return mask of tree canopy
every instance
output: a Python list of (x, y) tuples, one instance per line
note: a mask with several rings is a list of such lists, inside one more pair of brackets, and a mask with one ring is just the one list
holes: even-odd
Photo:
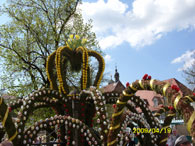
[[(0, 26), (0, 54), (2, 62), (3, 62), (1, 66), (3, 73), (1, 76), (1, 80), (3, 84), (3, 87), (9, 89), (10, 92), (14, 93), (22, 93), (20, 94), (28, 93), (33, 90), (45, 86), (49, 87), (49, 82), (46, 76), (45, 68), (48, 55), (59, 47), (65, 45), (65, 43), (68, 39), (70, 34), (78, 34), (81, 38), (85, 38), (88, 40), (86, 46), (89, 49), (94, 49), (101, 52), (94, 32), (92, 32), (92, 26), (91, 21), (85, 24), (80, 12), (77, 7), (81, 2), (78, 0), (9, 0), (5, 6), (1, 9), (1, 13), (8, 15), (11, 19), (8, 23)], [(72, 78), (78, 76), (78, 74), (69, 73), (69, 81), (72, 86), (76, 84)]]

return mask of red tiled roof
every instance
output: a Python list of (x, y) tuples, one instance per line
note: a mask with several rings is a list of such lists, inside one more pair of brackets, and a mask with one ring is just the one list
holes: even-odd
[(176, 79), (174, 78), (170, 78), (172, 79), (164, 80), (164, 81), (171, 84), (172, 85), (177, 85), (180, 89), (180, 91), (178, 92), (180, 92), (182, 96), (193, 94), (193, 92), (188, 88)]
[[(142, 90), (138, 90), (136, 93), (137, 96), (140, 96), (140, 98), (147, 100), (149, 104), (149, 109), (152, 111), (158, 110), (160, 108), (158, 107), (154, 107), (154, 104), (153, 99), (156, 98), (158, 99), (158, 103), (161, 104), (163, 104), (164, 103), (163, 96), (162, 96), (159, 94), (157, 94), (153, 91)], [(180, 82), (174, 78), (170, 78), (172, 79), (164, 80), (164, 82), (170, 83), (172, 85), (177, 85), (180, 89), (180, 91), (178, 92), (180, 92), (182, 96), (189, 95), (193, 93), (192, 91)]]
[[(154, 107), (154, 104), (153, 99), (155, 98), (159, 99), (158, 100), (159, 105), (164, 103), (163, 95), (162, 97), (160, 94), (156, 94), (154, 91), (142, 90), (138, 90), (136, 93), (137, 96), (140, 96), (140, 98), (147, 100), (149, 105), (149, 109), (152, 111), (155, 111), (159, 109), (161, 107)], [(103, 93), (112, 93), (110, 92), (117, 93), (115, 92), (120, 93), (125, 89), (125, 88), (123, 84), (119, 81), (120, 82), (116, 82), (108, 85), (104, 87), (103, 88)], [(179, 93), (180, 92), (182, 96), (187, 95), (189, 95), (193, 93), (192, 91), (180, 82), (174, 78), (170, 78), (172, 79), (164, 80), (164, 82), (170, 83), (172, 85), (177, 85), (180, 89)]]
[(160, 104), (165, 103), (163, 101), (163, 97), (159, 94), (157, 94), (153, 91), (143, 90), (139, 90), (136, 92), (136, 96), (140, 96), (140, 98), (147, 100), (149, 105), (149, 109), (152, 111), (158, 110), (160, 108), (158, 107), (154, 107), (154, 104), (153, 99), (156, 98), (158, 99), (158, 103)]
[(103, 93), (109, 93), (114, 92), (121, 93), (125, 88), (123, 84), (119, 81), (117, 82), (116, 82), (106, 85), (108, 86), (103, 87)]

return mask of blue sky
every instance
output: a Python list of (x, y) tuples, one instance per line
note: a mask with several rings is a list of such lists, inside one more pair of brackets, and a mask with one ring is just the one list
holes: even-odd
[[(133, 0), (84, 0), (82, 5), (78, 6), (81, 10), (85, 21), (89, 19), (93, 19), (93, 30), (96, 34), (102, 49), (105, 53), (106, 67), (106, 72), (113, 76), (116, 64), (120, 75), (120, 79), (122, 83), (131, 82), (141, 78), (146, 73), (150, 75), (155, 79), (164, 80), (171, 78), (175, 78), (186, 85), (186, 83), (182, 71), (191, 66), (193, 61), (195, 61), (192, 57), (195, 53), (195, 0), (183, 0), (182, 2), (178, 0)], [(0, 16), (0, 24), (6, 23), (9, 19), (5, 16)], [(0, 0), (0, 6), (5, 0)]]
[(110, 72), (110, 74), (114, 75), (115, 66), (117, 63), (117, 67), (120, 74), (120, 79), (123, 83), (135, 81), (137, 79), (141, 79), (144, 74), (146, 73), (150, 75), (155, 79), (164, 80), (171, 78), (175, 78), (186, 85), (182, 70), (191, 67), (193, 61), (195, 61), (192, 57), (195, 53), (195, 0), (182, 0), (184, 1), (174, 0), (171, 1), (167, 0), (116, 0), (95, 0), (91, 1), (84, 0), (81, 9), (85, 20), (92, 19), (94, 28), (100, 43), (101, 47), (106, 54), (106, 72)]

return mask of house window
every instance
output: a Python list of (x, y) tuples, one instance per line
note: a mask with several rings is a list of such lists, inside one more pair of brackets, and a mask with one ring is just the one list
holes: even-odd
[(156, 98), (153, 99), (154, 105), (154, 107), (157, 107), (158, 105), (158, 99)]
[(164, 102), (163, 100), (165, 106), (166, 106), (168, 105), (168, 101), (167, 97), (163, 97)]

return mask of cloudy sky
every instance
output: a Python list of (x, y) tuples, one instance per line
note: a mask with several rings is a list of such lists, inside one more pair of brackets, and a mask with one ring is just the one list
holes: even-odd
[[(186, 85), (186, 83), (182, 71), (190, 67), (195, 60), (192, 56), (195, 56), (195, 0), (83, 0), (83, 4), (79, 6), (82, 11), (83, 16), (86, 23), (89, 19), (93, 19), (93, 30), (96, 34), (102, 49), (105, 53), (106, 67), (106, 72), (113, 76), (114, 74), (115, 66), (117, 66), (122, 83), (131, 82), (141, 78), (146, 73), (159, 80), (165, 80), (171, 78), (175, 78)], [(7, 21), (6, 16), (0, 16), (0, 24), (1, 24)], [(6, 0), (1, 0), (0, 5)]]
[(105, 58), (106, 60), (106, 71), (113, 75), (116, 64), (120, 74), (120, 78), (123, 83), (132, 82), (142, 77), (146, 72), (154, 78), (161, 80), (172, 78), (176, 78), (183, 83), (186, 84), (182, 71), (190, 67), (195, 60), (193, 57), (195, 54), (195, 0), (95, 0), (91, 1), (84, 0), (81, 6), (83, 16), (85, 20), (92, 19), (93, 21), (93, 29), (96, 33), (101, 47), (106, 54)]

